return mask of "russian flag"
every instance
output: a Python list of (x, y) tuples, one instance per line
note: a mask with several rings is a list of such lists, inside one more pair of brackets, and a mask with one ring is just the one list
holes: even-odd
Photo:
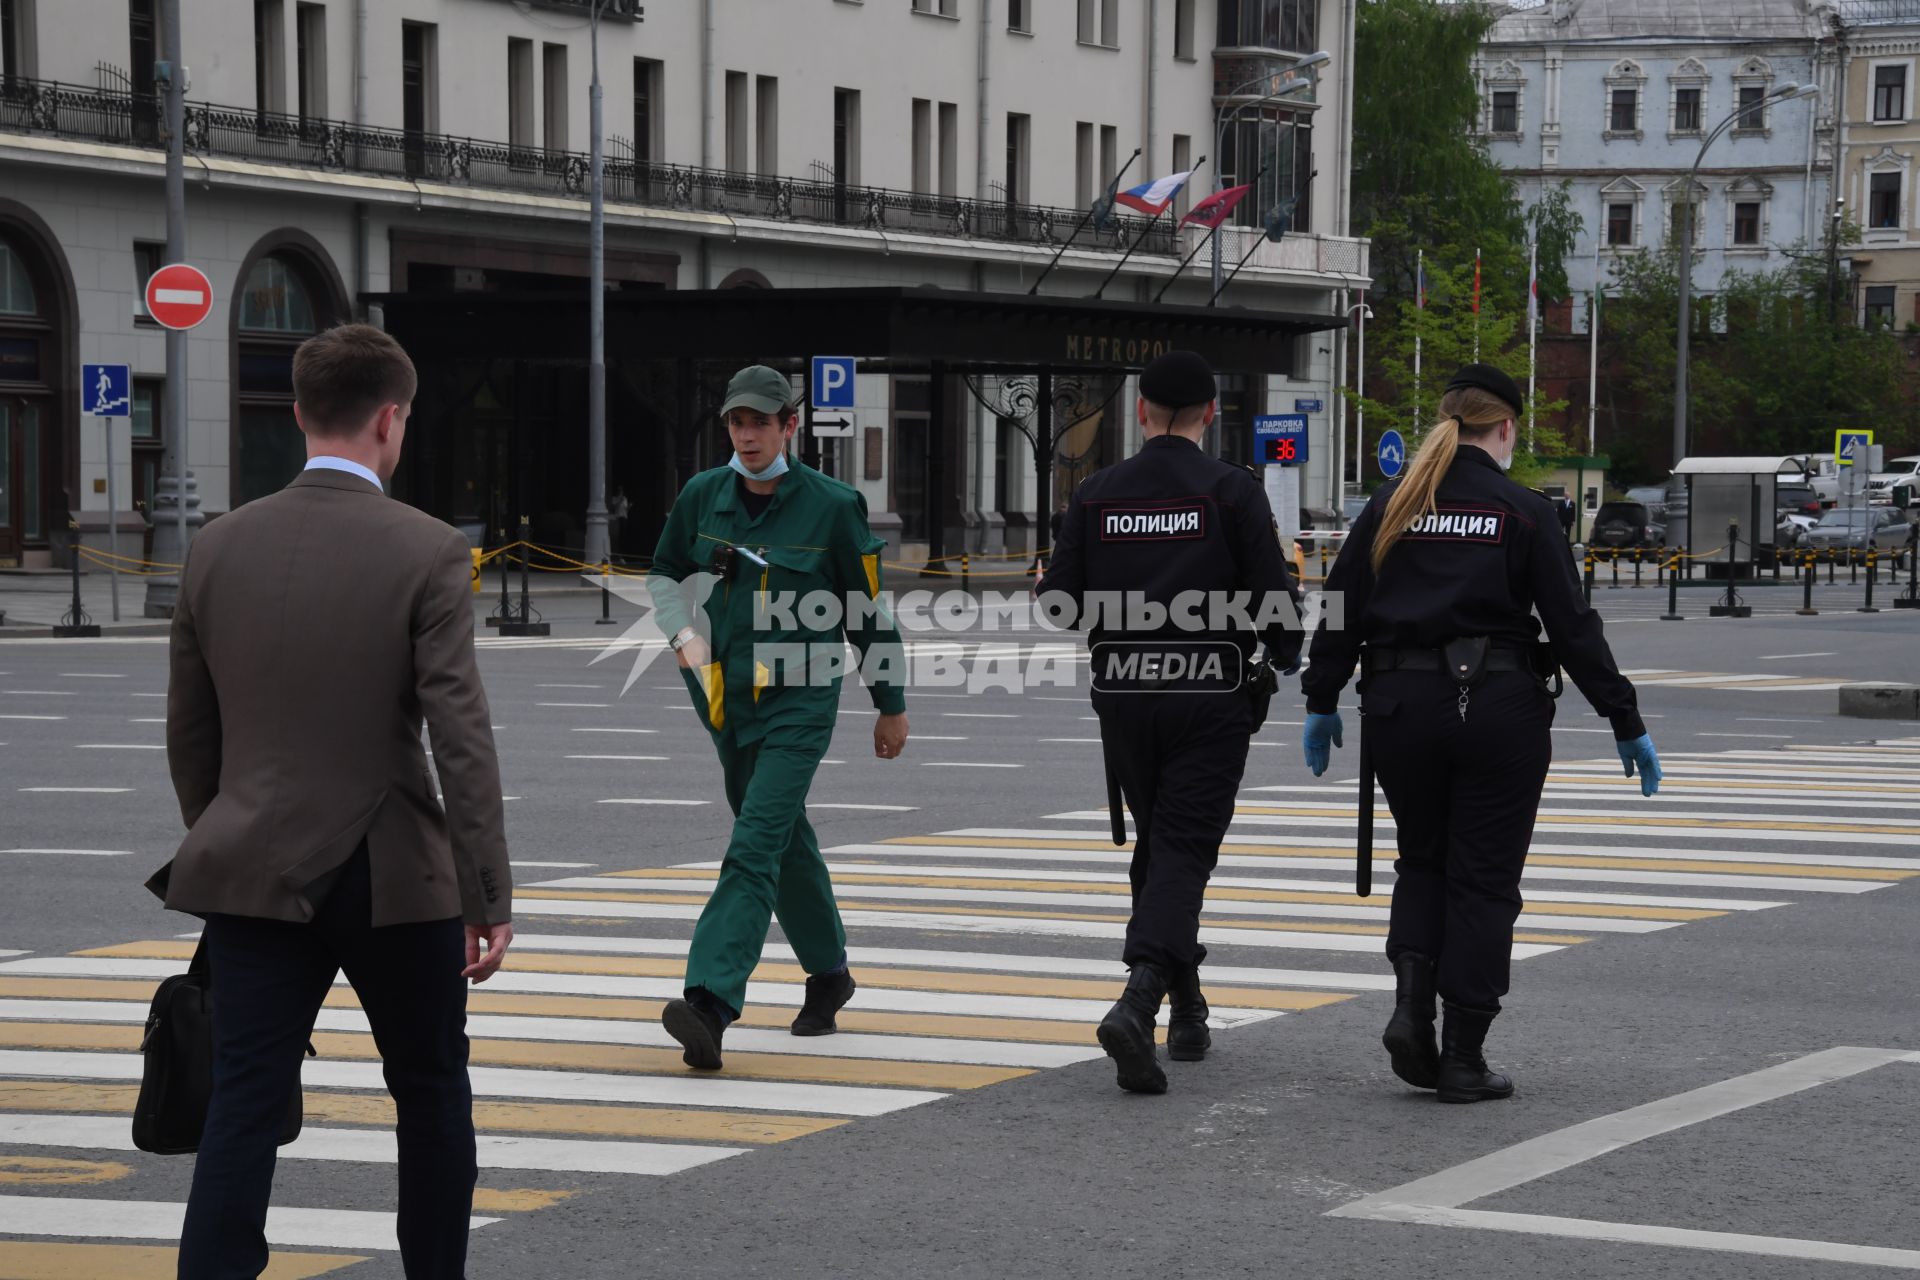
[(1116, 193), (1113, 200), (1150, 216), (1156, 216), (1165, 211), (1190, 178), (1192, 171), (1184, 171)]

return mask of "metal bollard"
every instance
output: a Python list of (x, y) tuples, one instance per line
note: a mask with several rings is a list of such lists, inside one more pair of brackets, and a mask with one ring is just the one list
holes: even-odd
[(1835, 584), (1837, 570), (1835, 549), (1830, 546), (1825, 549), (1829, 573), (1827, 581), (1827, 585), (1831, 586)]
[(92, 621), (82, 605), (80, 589), (80, 569), (81, 545), (77, 522), (70, 517), (68, 527), (71, 532), (69, 551), (71, 570), (71, 605), (58, 624), (52, 628), (52, 636), (60, 638), (88, 638), (101, 636), (101, 627)]
[(546, 636), (551, 634), (550, 623), (532, 621), (533, 614), (529, 600), (530, 548), (530, 519), (522, 515), (519, 522), (520, 562), (520, 597), (516, 612), (500, 625), (499, 634), (503, 636)]
[(1590, 546), (1585, 552), (1584, 559), (1584, 597), (1587, 604), (1591, 604), (1594, 581), (1595, 558), (1593, 550)]
[(1670, 562), (1665, 565), (1665, 573), (1668, 590), (1667, 613), (1661, 616), (1661, 620), (1674, 621), (1684, 620), (1677, 610), (1677, 594), (1680, 577), (1680, 570), (1679, 566), (1681, 553), (1675, 551)]
[(970, 589), (970, 562), (968, 553), (963, 552), (960, 557), (960, 565), (961, 589), (965, 591)]
[(609, 588), (610, 562), (603, 560), (601, 579), (601, 616), (596, 621), (596, 625), (611, 625), (615, 622), (610, 613), (610, 604), (611, 596)]
[(1611, 580), (1609, 590), (1618, 590), (1620, 585), (1619, 556), (1619, 548), (1612, 548), (1609, 552), (1609, 561), (1611, 569)]
[(1877, 548), (1869, 547), (1866, 553), (1867, 572), (1864, 604), (1856, 611), (1864, 613), (1876, 613), (1881, 611), (1873, 605), (1873, 592), (1876, 576), (1876, 564)]
[(1641, 548), (1635, 548), (1633, 559), (1634, 574), (1633, 587), (1637, 589), (1643, 587), (1642, 576), (1643, 555)]
[[(1909, 582), (1905, 593), (1895, 598), (1895, 608), (1920, 608), (1920, 526), (1916, 526), (1909, 536), (1907, 547)], [(1898, 563), (1896, 559), (1894, 574), (1897, 583)]]
[(1801, 557), (1803, 592), (1803, 603), (1801, 608), (1795, 612), (1800, 616), (1817, 616), (1818, 610), (1813, 607), (1813, 590), (1817, 575), (1816, 551), (1809, 549), (1804, 551)]
[(1858, 559), (1852, 546), (1848, 544), (1846, 551), (1849, 564), (1849, 577), (1850, 585), (1858, 585)]

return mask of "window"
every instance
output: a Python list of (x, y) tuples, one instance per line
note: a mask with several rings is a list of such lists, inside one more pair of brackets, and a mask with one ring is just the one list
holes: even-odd
[(1095, 126), (1088, 122), (1077, 122), (1075, 130), (1075, 144), (1076, 206), (1082, 209), (1089, 208), (1094, 200), (1095, 143)]
[(1875, 229), (1899, 228), (1901, 221), (1901, 175), (1897, 173), (1875, 173), (1870, 176), (1869, 190), (1868, 227)]
[(549, 43), (543, 46), (543, 141), (547, 151), (565, 151), (568, 147), (570, 98), (567, 81), (567, 46)]
[(326, 11), (323, 5), (316, 3), (299, 3), (296, 8), (296, 108), (302, 121), (325, 119), (327, 113), (327, 62)]
[(836, 181), (843, 185), (858, 185), (860, 181), (860, 107), (861, 95), (858, 90), (835, 88), (834, 93), (834, 170)]
[(318, 310), (316, 292), (303, 267), (292, 255), (276, 253), (261, 257), (251, 267), (236, 299), (239, 332), (232, 369), (238, 404), (237, 428), (232, 441), (234, 471), (233, 501), (236, 505), (278, 490), (299, 473), (305, 459), (304, 441), (293, 419), (292, 355), (302, 339), (336, 319)]
[(1195, 18), (1196, 0), (1175, 0), (1174, 15), (1174, 58), (1184, 60), (1192, 60), (1195, 56)]
[(1865, 323), (1868, 328), (1891, 328), (1894, 324), (1896, 300), (1896, 285), (1866, 286), (1865, 293)]
[(249, 274), (240, 298), (239, 328), (252, 332), (286, 334), (307, 334), (318, 331), (310, 293), (297, 273), (280, 257), (268, 256), (259, 260)]
[(1032, 0), (1008, 0), (1007, 11), (1007, 26), (1010, 31), (1031, 33), (1031, 14)]
[(437, 92), (437, 28), (431, 24), (402, 22), (402, 119), (406, 148), (406, 172), (417, 177), (426, 169), (424, 135), (438, 131)]
[(957, 0), (912, 0), (912, 12), (949, 17), (957, 17)]
[(163, 382), (147, 379), (136, 379), (133, 383), (129, 417), (131, 438), (136, 441), (158, 440), (162, 438)]
[(31, 76), (35, 74), (32, 33), (33, 0), (0, 0), (0, 77)]
[(1767, 91), (1764, 85), (1743, 85), (1738, 88), (1738, 106), (1739, 118), (1735, 126), (1737, 131), (1763, 131), (1766, 127), (1765, 98)]
[(725, 72), (723, 136), (724, 142), (724, 166), (729, 172), (741, 173), (746, 171), (749, 151), (749, 78), (746, 72), (729, 71)]
[(755, 87), (756, 133), (755, 146), (756, 168), (761, 176), (775, 176), (779, 173), (778, 154), (779, 83), (777, 77), (757, 76)]
[(1517, 90), (1498, 90), (1492, 94), (1492, 108), (1491, 131), (1497, 134), (1517, 134), (1519, 130), (1519, 95)]
[[(1172, 168), (1175, 173), (1190, 172), (1192, 168), (1192, 144), (1190, 135), (1174, 134), (1172, 140)], [(1188, 212), (1190, 205), (1188, 187), (1183, 185), (1177, 196), (1171, 213), (1176, 222)]]
[(1613, 89), (1610, 95), (1609, 131), (1619, 133), (1632, 133), (1637, 129), (1638, 91), (1634, 89)]
[(1758, 246), (1761, 241), (1761, 204), (1756, 201), (1741, 201), (1734, 204), (1732, 243), (1739, 246)]
[(636, 58), (634, 64), (633, 136), (632, 143), (634, 160), (640, 164), (652, 164), (662, 152), (662, 98), (663, 64), (656, 60)]
[(957, 195), (959, 154), (958, 125), (958, 108), (956, 103), (938, 103), (939, 167), (938, 194), (946, 199)]
[(1702, 131), (1702, 89), (1695, 87), (1685, 87), (1675, 90), (1674, 115), (1674, 132), (1679, 133), (1698, 133)]
[(1266, 48), (1305, 54), (1318, 49), (1317, 32), (1318, 0), (1219, 0), (1217, 45), (1223, 48), (1246, 47)]
[(254, 0), (254, 35), (256, 108), (259, 113), (280, 113), (285, 111), (284, 50), (284, 10), (281, 0)]
[(1606, 212), (1606, 244), (1615, 247), (1631, 246), (1633, 242), (1634, 208), (1630, 203), (1609, 203)]
[(144, 299), (147, 282), (164, 263), (165, 245), (160, 243), (135, 241), (132, 247), (132, 254), (136, 277), (133, 310), (136, 324), (156, 325), (147, 312)]
[(914, 98), (911, 104), (911, 189), (916, 194), (927, 194), (932, 187), (933, 105), (929, 100)]
[(1118, 48), (1118, 18), (1119, 0), (1078, 0), (1077, 39), (1082, 44)]
[(508, 38), (508, 143), (513, 149), (530, 148), (534, 145), (535, 85), (533, 42), (529, 39)]
[(1005, 198), (1010, 204), (1027, 204), (1029, 193), (1030, 134), (1031, 117), (1025, 114), (1009, 113), (1007, 117), (1005, 167)]
[(1906, 87), (1907, 69), (1905, 65), (1885, 65), (1874, 68), (1873, 121), (1903, 121), (1906, 117)]
[(1102, 126), (1100, 130), (1100, 145), (1098, 182), (1103, 190), (1113, 182), (1118, 172), (1119, 161), (1118, 154), (1117, 128), (1113, 126)]

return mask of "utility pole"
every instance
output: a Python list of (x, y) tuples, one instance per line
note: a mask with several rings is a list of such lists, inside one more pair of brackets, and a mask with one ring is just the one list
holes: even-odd
[[(166, 394), (163, 418), (163, 460), (152, 501), (154, 528), (153, 558), (156, 562), (184, 566), (190, 542), (190, 529), (202, 523), (195, 481), (187, 467), (188, 412), (187, 331), (169, 328), (165, 339)], [(156, 69), (156, 86), (160, 88), (166, 144), (165, 184), (166, 240), (165, 254), (168, 265), (186, 260), (186, 226), (184, 180), (184, 98), (186, 73), (182, 63), (180, 0), (161, 0), (161, 63)], [(150, 618), (172, 617), (184, 569), (148, 578), (143, 613)]]
[(589, 364), (589, 495), (585, 521), (583, 561), (591, 565), (601, 565), (610, 558), (606, 493), (606, 375), (604, 353), (605, 319), (604, 246), (603, 88), (600, 77), (599, 48), (600, 13), (605, 0), (590, 0), (591, 87), (590, 92), (590, 341)]

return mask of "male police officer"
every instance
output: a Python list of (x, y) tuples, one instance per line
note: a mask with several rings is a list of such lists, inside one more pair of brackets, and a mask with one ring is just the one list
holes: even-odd
[[(682, 1044), (690, 1067), (718, 1069), (723, 1030), (742, 1013), (748, 978), (757, 964), (774, 914), (808, 977), (804, 1005), (790, 1027), (795, 1036), (827, 1035), (856, 986), (847, 969), (844, 928), (804, 802), (833, 732), (847, 639), (857, 648), (877, 712), (873, 747), (879, 759), (897, 759), (907, 741), (904, 656), (895, 624), (879, 603), (881, 541), (870, 532), (864, 499), (852, 488), (786, 457), (798, 421), (786, 376), (755, 365), (734, 375), (722, 411), (735, 452), (729, 464), (694, 476), (675, 502), (655, 552), (648, 586), (723, 767), (725, 792), (736, 821), (717, 883), (695, 929), (687, 962), (685, 998), (666, 1005), (663, 1027)], [(835, 607), (823, 613), (812, 608), (830, 599)]]
[(1197, 970), (1206, 954), (1197, 937), (1204, 892), (1232, 813), (1257, 718), (1247, 669), (1256, 641), (1264, 641), (1269, 662), (1290, 669), (1299, 661), (1298, 592), (1285, 567), (1270, 506), (1261, 485), (1248, 471), (1207, 456), (1198, 444), (1214, 418), (1215, 378), (1205, 361), (1192, 352), (1174, 351), (1155, 359), (1140, 376), (1137, 412), (1146, 441), (1137, 456), (1093, 475), (1079, 487), (1061, 523), (1058, 546), (1039, 591), (1065, 593), (1088, 632), (1093, 654), (1093, 697), (1108, 765), (1134, 818), (1133, 907), (1122, 958), (1131, 970), (1125, 992), (1100, 1025), (1099, 1040), (1116, 1062), (1119, 1087), (1134, 1092), (1164, 1093), (1167, 1080), (1155, 1057), (1154, 1026), (1161, 1000), (1171, 992), (1169, 1056), (1198, 1061), (1211, 1044)]

